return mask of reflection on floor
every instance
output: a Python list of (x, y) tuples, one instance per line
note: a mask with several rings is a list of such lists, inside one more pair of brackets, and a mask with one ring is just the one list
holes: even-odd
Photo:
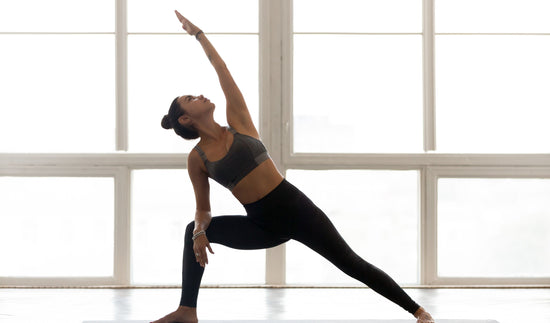
[[(199, 318), (206, 320), (313, 320), (396, 319), (408, 319), (412, 318), (407, 312), (368, 289), (308, 289), (228, 288), (206, 288), (201, 290), (199, 298)], [(80, 323), (86, 320), (139, 320), (156, 319), (175, 309), (179, 300), (179, 290), (175, 289), (0, 289), (0, 322), (27, 323), (45, 323), (49, 322), (64, 323)], [(406, 289), (407, 293), (432, 313), (436, 319), (492, 319), (502, 323), (550, 323), (550, 289)]]

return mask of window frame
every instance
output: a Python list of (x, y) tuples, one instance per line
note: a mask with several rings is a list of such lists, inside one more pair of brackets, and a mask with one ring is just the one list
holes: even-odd
[(437, 223), (438, 217), (437, 213), (438, 209), (437, 201), (438, 193), (438, 180), (441, 178), (480, 178), (503, 179), (509, 178), (518, 179), (550, 179), (550, 167), (502, 167), (458, 166), (449, 166), (445, 167), (430, 167), (427, 171), (427, 196), (432, 197), (427, 200), (428, 205), (426, 221), (426, 234), (428, 240), (424, 262), (425, 269), (423, 280), (430, 285), (543, 285), (548, 284), (548, 277), (459, 277), (445, 276), (443, 277), (438, 275), (437, 239)]
[(113, 256), (113, 276), (95, 277), (78, 276), (72, 277), (19, 277), (15, 276), (5, 277), (0, 277), (0, 286), (30, 286), (57, 287), (123, 285), (128, 285), (130, 279), (129, 270), (130, 259), (129, 255), (130, 245), (130, 211), (127, 205), (130, 197), (127, 187), (130, 177), (126, 167), (111, 167), (101, 166), (97, 167), (80, 165), (57, 167), (59, 166), (33, 165), (22, 165), (18, 162), (18, 166), (7, 166), (0, 164), (0, 177), (75, 177), (88, 178), (93, 177), (112, 178), (114, 182), (114, 208), (113, 212), (114, 230), (113, 237), (114, 241)]

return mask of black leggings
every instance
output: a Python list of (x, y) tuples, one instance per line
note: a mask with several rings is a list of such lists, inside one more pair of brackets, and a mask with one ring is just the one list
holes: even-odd
[[(286, 242), (291, 239), (301, 242), (327, 259), (346, 274), (364, 283), (372, 289), (400, 306), (412, 314), (420, 308), (391, 277), (381, 270), (365, 261), (352, 250), (344, 240), (326, 215), (306, 196), (288, 181), (284, 181), (265, 197), (256, 202), (244, 205), (248, 216), (219, 216), (213, 217), (206, 233), (208, 240), (212, 243), (217, 243), (236, 249), (263, 249), (273, 247)], [(180, 305), (192, 307), (196, 307), (199, 287), (204, 270), (195, 259), (192, 237), (195, 222), (191, 222), (186, 229), (183, 259), (183, 275), (182, 294)]]

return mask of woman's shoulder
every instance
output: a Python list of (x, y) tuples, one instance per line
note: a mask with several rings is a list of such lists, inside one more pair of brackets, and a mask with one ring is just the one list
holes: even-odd
[(197, 172), (195, 171), (207, 172), (207, 170), (205, 164), (205, 157), (204, 153), (197, 144), (189, 153), (188, 155), (187, 166), (189, 172)]
[(235, 125), (229, 125), (227, 128), (228, 130), (234, 134), (236, 133), (246, 135), (257, 139), (260, 140), (260, 137), (258, 132), (255, 128), (249, 129), (248, 129), (244, 127), (240, 127)]

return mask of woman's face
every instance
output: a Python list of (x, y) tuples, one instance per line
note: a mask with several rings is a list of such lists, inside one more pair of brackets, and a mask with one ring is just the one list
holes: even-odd
[(213, 111), (216, 105), (202, 95), (198, 96), (189, 95), (185, 95), (178, 98), (178, 102), (180, 106), (185, 112), (187, 114), (192, 117), (197, 117), (209, 112)]

